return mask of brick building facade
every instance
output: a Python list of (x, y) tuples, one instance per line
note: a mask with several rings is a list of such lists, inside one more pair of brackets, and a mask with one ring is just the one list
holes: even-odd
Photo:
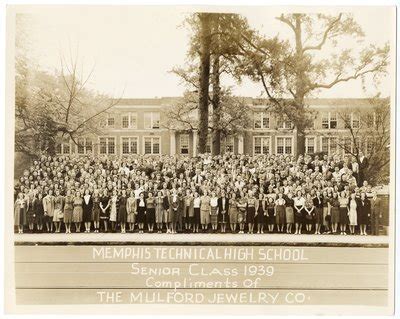
[[(99, 124), (99, 133), (78, 139), (78, 146), (67, 140), (61, 141), (57, 145), (56, 150), (58, 154), (87, 154), (91, 151), (95, 154), (121, 155), (130, 154), (161, 154), (191, 156), (197, 155), (198, 135), (196, 131), (183, 131), (167, 129), (164, 124), (168, 115), (168, 110), (178, 98), (156, 98), (154, 99), (122, 99), (108, 112), (106, 121)], [(228, 151), (238, 154), (296, 154), (296, 135), (292, 123), (278, 118), (273, 114), (266, 111), (266, 101), (248, 98), (248, 103), (251, 110), (251, 125), (242, 132), (225, 138), (221, 142), (221, 153)], [(342, 142), (353, 143), (341, 117), (342, 110), (348, 110), (352, 126), (357, 129), (360, 125), (360, 118), (356, 111), (360, 108), (372, 108), (367, 99), (310, 99), (305, 102), (315, 113), (314, 127), (306, 132), (305, 149), (307, 153), (313, 153), (320, 152), (331, 153), (340, 151), (337, 145), (338, 138)], [(210, 133), (208, 147), (210, 151), (211, 138)], [(366, 151), (368, 151), (368, 145), (364, 145)]]

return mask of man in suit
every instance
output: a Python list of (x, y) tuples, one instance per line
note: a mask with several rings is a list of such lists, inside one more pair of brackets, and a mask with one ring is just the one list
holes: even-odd
[(228, 224), (228, 219), (229, 203), (229, 199), (226, 195), (225, 191), (223, 191), (221, 192), (221, 196), (222, 197), (218, 198), (218, 204), (219, 220), (221, 224), (221, 232), (224, 233), (225, 233), (226, 229), (226, 225)]
[(373, 196), (371, 200), (371, 214), (370, 218), (371, 222), (371, 235), (379, 236), (379, 219), (382, 218), (382, 210), (383, 208), (381, 199), (377, 197), (377, 193), (374, 190), (373, 195)]

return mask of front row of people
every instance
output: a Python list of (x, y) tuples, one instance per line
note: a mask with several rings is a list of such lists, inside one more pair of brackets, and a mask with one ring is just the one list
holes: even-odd
[(81, 226), (84, 225), (84, 232), (88, 233), (93, 229), (96, 233), (100, 232), (117, 231), (118, 224), (122, 233), (133, 232), (137, 224), (139, 234), (143, 233), (146, 225), (148, 232), (154, 232), (154, 227), (159, 234), (166, 229), (166, 233), (189, 232), (195, 233), (208, 231), (210, 225), (213, 233), (220, 229), (220, 233), (226, 233), (228, 225), (232, 233), (244, 233), (246, 228), (251, 235), (257, 225), (257, 233), (273, 232), (293, 234), (312, 233), (318, 234), (325, 233), (355, 234), (357, 225), (360, 235), (367, 235), (367, 225), (371, 225), (371, 234), (378, 235), (379, 220), (382, 210), (379, 199), (375, 193), (370, 201), (364, 192), (357, 196), (355, 192), (349, 195), (345, 192), (331, 194), (316, 192), (305, 194), (299, 190), (295, 196), (290, 193), (266, 194), (260, 193), (255, 195), (251, 191), (247, 194), (232, 192), (229, 196), (223, 190), (219, 197), (213, 190), (209, 196), (207, 189), (201, 194), (187, 190), (184, 197), (175, 190), (158, 191), (157, 194), (131, 191), (128, 195), (126, 190), (121, 190), (120, 196), (115, 189), (110, 196), (107, 190), (100, 191), (96, 190), (91, 195), (88, 189), (83, 193), (67, 190), (65, 196), (61, 195), (59, 189), (54, 196), (51, 189), (44, 197), (41, 193), (34, 194), (32, 200), (20, 192), (15, 203), (14, 218), (19, 233), (23, 232), (24, 226), (28, 225), (30, 232), (43, 232), (43, 226), (46, 226), (46, 231), (59, 233), (63, 224), (66, 233), (71, 233), (73, 224), (75, 232), (81, 232)]

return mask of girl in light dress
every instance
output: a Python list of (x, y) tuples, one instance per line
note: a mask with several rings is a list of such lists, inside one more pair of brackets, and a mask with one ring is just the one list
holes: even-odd
[(247, 203), (247, 199), (242, 191), (241, 193), (237, 203), (238, 211), (238, 216), (239, 232), (240, 234), (244, 234), (244, 230), (246, 219)]
[(157, 228), (157, 233), (162, 233), (163, 225), (163, 200), (162, 191), (158, 191), (157, 193), (157, 197), (155, 199), (155, 220)]
[(315, 211), (315, 208), (313, 200), (310, 193), (309, 192), (306, 196), (305, 204), (304, 207), (305, 213), (305, 217), (306, 229), (307, 233), (310, 233), (312, 230), (313, 223)]
[(18, 233), (21, 234), (23, 233), (23, 228), (26, 223), (26, 216), (27, 206), (28, 204), (24, 197), (24, 193), (20, 192), (15, 202), (14, 207), (14, 225), (19, 227), (18, 228)]
[(201, 199), (198, 192), (196, 192), (194, 193), (193, 204), (193, 209), (194, 213), (193, 220), (193, 232), (197, 233), (199, 232), (200, 218), (201, 203)]
[(292, 229), (294, 222), (294, 205), (293, 196), (291, 192), (289, 192), (285, 200), (285, 207), (286, 227), (286, 231), (289, 235), (290, 234), (292, 233)]
[(302, 195), (302, 193), (299, 189), (299, 192), (298, 190), (296, 196), (294, 199), (294, 211), (295, 231), (295, 235), (300, 234), (301, 234), (304, 216), (305, 199)]
[(231, 197), (229, 201), (229, 219), (231, 232), (234, 233), (236, 232), (236, 229), (238, 221), (238, 204), (235, 192), (232, 192)]
[(347, 235), (346, 231), (349, 220), (349, 209), (348, 204), (349, 206), (349, 200), (347, 196), (345, 191), (340, 192), (339, 203), (339, 218), (341, 235)]
[(211, 198), (208, 196), (207, 191), (208, 190), (204, 190), (203, 196), (201, 196), (201, 202), (200, 211), (201, 223), (203, 232), (205, 232), (207, 230), (210, 219), (211, 207), (210, 202)]
[(353, 193), (350, 195), (349, 206), (349, 210), (348, 214), (349, 218), (349, 227), (351, 235), (354, 235), (355, 233), (355, 226), (357, 226), (357, 210), (359, 209), (358, 205), (358, 201), (356, 199), (356, 195), (357, 194)]
[(111, 223), (111, 228), (112, 232), (115, 232), (116, 228), (117, 216), (117, 206), (118, 200), (117, 191), (114, 189), (112, 193), (112, 195), (110, 199), (110, 212), (109, 219)]

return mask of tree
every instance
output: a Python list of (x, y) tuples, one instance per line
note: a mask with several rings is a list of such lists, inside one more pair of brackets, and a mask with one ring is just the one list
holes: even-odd
[[(221, 77), (223, 73), (232, 74), (234, 67), (234, 55), (238, 54), (239, 50), (237, 42), (231, 40), (232, 36), (230, 30), (234, 29), (238, 32), (243, 32), (248, 29), (247, 21), (239, 15), (233, 14), (207, 13), (197, 13), (187, 18), (187, 23), (192, 30), (192, 36), (188, 52), (188, 56), (191, 61), (185, 68), (176, 68), (172, 71), (179, 76), (190, 89), (191, 91), (196, 90), (199, 94), (199, 117), (200, 121), (198, 126), (199, 132), (199, 152), (202, 153), (206, 150), (208, 130), (212, 127), (212, 145), (211, 149), (213, 154), (220, 154), (221, 148), (221, 138), (225, 136), (225, 132), (221, 127), (220, 123), (222, 116), (223, 110), (227, 111), (227, 106), (221, 107), (223, 94), (225, 100), (230, 93), (230, 88), (224, 88), (221, 84)], [(212, 106), (211, 126), (207, 123), (210, 111), (208, 106)], [(227, 114), (237, 114), (234, 105), (233, 110)], [(207, 96), (205, 86), (208, 82), (208, 87)], [(203, 24), (207, 20), (207, 27)], [(189, 109), (193, 106), (188, 106)]]
[[(346, 37), (350, 37), (354, 42), (362, 40), (364, 36), (361, 28), (351, 15), (342, 13), (336, 16), (320, 14), (283, 14), (276, 18), (290, 29), (295, 41), (283, 41), (276, 38), (268, 39), (254, 31), (251, 37), (245, 37), (245, 44), (242, 49), (242, 53), (237, 70), (237, 76), (248, 76), (253, 80), (261, 83), (267, 96), (273, 103), (273, 110), (278, 114), (283, 114), (294, 123), (297, 135), (297, 153), (304, 153), (304, 132), (310, 125), (312, 118), (312, 113), (305, 103), (305, 99), (320, 90), (329, 89), (338, 84), (357, 79), (365, 79), (369, 74), (376, 79), (385, 74), (389, 61), (389, 44), (379, 47), (372, 44), (359, 50), (359, 46), (341, 47), (337, 44)], [(324, 50), (331, 52), (329, 56), (320, 53)]]
[(200, 76), (199, 77), (199, 140), (198, 149), (199, 153), (206, 153), (206, 148), (208, 136), (208, 114), (209, 96), (210, 74), (211, 38), (211, 24), (212, 22), (210, 13), (200, 13), (198, 14), (200, 25), (200, 30), (199, 34), (200, 38), (200, 45), (199, 54), (200, 58), (199, 71)]
[(33, 64), (26, 55), (25, 38), (20, 36), (24, 34), (23, 21), (22, 17), (17, 20), (16, 55), (15, 116), (16, 120), (15, 137), (15, 152), (22, 152), (30, 156), (38, 156), (43, 152), (53, 155), (55, 151), (55, 146), (57, 139), (66, 137), (71, 139), (77, 146), (77, 138), (88, 133), (95, 133), (98, 128), (98, 123), (110, 108), (114, 106), (118, 101), (107, 96), (93, 92), (87, 88), (87, 84), (92, 74), (93, 69), (87, 76), (83, 77), (83, 70), (78, 69), (79, 62), (77, 57), (68, 59), (61, 57), (60, 62), (60, 69), (54, 73), (45, 72)]
[(368, 100), (369, 107), (349, 108), (336, 109), (338, 117), (342, 122), (346, 132), (340, 135), (325, 133), (320, 135), (327, 138), (334, 138), (339, 152), (347, 154), (361, 165), (359, 156), (363, 153), (368, 160), (369, 165), (362, 173), (370, 184), (385, 183), (389, 183), (390, 143), (390, 101), (387, 97), (383, 99), (378, 96)]

